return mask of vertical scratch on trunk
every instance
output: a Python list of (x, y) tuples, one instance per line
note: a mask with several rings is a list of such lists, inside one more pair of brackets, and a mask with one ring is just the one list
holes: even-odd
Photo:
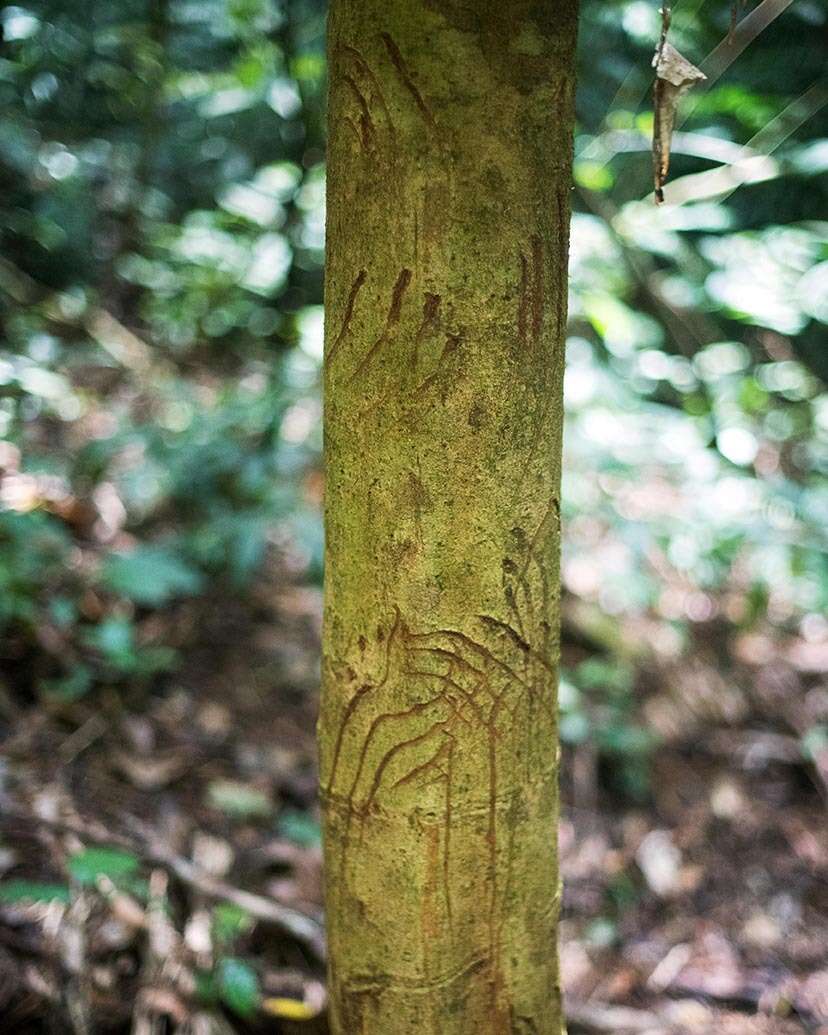
[(438, 133), (438, 128), (433, 114), (416, 84), (398, 46), (388, 32), (382, 32), (381, 37), (391, 60), (402, 82), (414, 100), (425, 121), (436, 136)]
[(408, 268), (402, 268), (393, 287), (391, 301), (384, 328), (381, 334), (376, 340), (350, 376), (349, 381), (353, 382), (364, 373), (375, 356), (388, 341), (392, 329), (399, 322), (404, 295), (412, 279), (412, 271)]
[(357, 48), (349, 44), (342, 47), (342, 52), (352, 59), (357, 70), (370, 84), (384, 115), (392, 140), (395, 136), (395, 127), (383, 92), (376, 75), (370, 65)]
[(419, 363), (419, 347), (428, 334), (438, 326), (441, 301), (441, 295), (427, 292), (423, 306), (422, 320), (414, 338), (414, 347), (412, 357), (412, 366), (415, 374)]
[(331, 364), (348, 332), (353, 316), (357, 297), (367, 278), (367, 271), (363, 268), (359, 272), (351, 287), (346, 303), (341, 327), (325, 358), (326, 364)]
[(443, 879), (447, 916), (450, 928), (453, 924), (453, 913), (451, 892), (450, 867), (452, 820), (453, 769), (454, 761), (455, 739), (448, 733), (450, 744), (446, 768), (444, 833), (443, 868)]

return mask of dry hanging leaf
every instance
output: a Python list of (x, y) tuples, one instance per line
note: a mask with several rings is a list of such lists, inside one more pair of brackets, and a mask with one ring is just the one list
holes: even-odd
[(657, 70), (654, 92), (654, 116), (653, 155), (656, 203), (664, 202), (663, 187), (669, 169), (671, 145), (679, 100), (693, 85), (706, 79), (706, 75), (681, 55), (666, 39), (666, 32), (669, 25), (669, 16), (665, 13), (664, 30), (653, 60), (653, 67)]

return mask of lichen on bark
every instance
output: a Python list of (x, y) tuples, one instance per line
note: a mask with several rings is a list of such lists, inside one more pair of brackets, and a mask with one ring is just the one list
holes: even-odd
[(330, 78), (325, 392), (326, 568), (323, 693), (319, 729), (334, 1035), (558, 1035), (562, 1028), (557, 965), (557, 680), (560, 528), (559, 496), (576, 0), (460, 3), (455, 0), (332, 0), (329, 30)]

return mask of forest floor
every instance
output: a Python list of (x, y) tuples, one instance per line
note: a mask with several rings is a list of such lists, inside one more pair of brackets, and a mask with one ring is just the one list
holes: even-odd
[[(187, 665), (165, 689), (130, 696), (119, 690), (57, 708), (18, 699), (7, 686), (0, 701), (3, 764), (0, 773), (0, 889), (30, 881), (68, 889), (49, 903), (31, 903), (17, 893), (0, 899), (0, 1014), (4, 1034), (51, 1032), (221, 1035), (232, 1032), (324, 1033), (320, 858), (314, 747), (321, 600), (318, 591), (282, 578), (260, 583), (246, 603), (218, 601), (194, 616), (185, 607), (168, 616), (187, 646)], [(662, 734), (650, 758), (649, 791), (637, 802), (619, 792), (611, 765), (588, 740), (564, 753), (561, 853), (565, 890), (561, 956), (571, 1033), (828, 1035), (828, 835), (825, 772), (805, 759), (783, 704), (804, 697), (801, 667), (756, 643), (743, 645), (734, 683), (724, 681), (714, 650), (678, 675), (643, 663), (635, 690), (641, 712)], [(566, 625), (563, 657), (577, 661), (594, 647)], [(810, 678), (808, 692), (825, 705), (824, 675)], [(262, 994), (248, 986), (254, 972)]]

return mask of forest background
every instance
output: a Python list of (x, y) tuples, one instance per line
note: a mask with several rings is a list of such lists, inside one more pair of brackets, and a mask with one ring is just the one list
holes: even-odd
[[(0, 9), (0, 523), (0, 798), (7, 824), (0, 843), (0, 1013), (28, 1032), (79, 1009), (103, 1030), (127, 1030), (133, 1008), (185, 1025), (202, 1015), (237, 1027), (311, 1025), (322, 1008), (318, 832), (313, 743), (322, 567), (320, 385), (324, 235), (325, 3), (316, 0), (32, 0)], [(828, 10), (817, 0), (796, 0), (740, 52), (740, 34), (756, 4), (682, 0), (674, 5), (671, 41), (710, 77), (684, 101), (665, 206), (652, 204), (652, 55), (662, 24), (652, 0), (583, 0), (574, 175), (563, 507), (564, 664), (561, 692), (565, 976), (574, 1030), (705, 1031), (805, 1031), (828, 1030), (828, 837), (828, 330)], [(142, 929), (112, 914), (114, 893), (149, 911), (159, 885), (187, 981), (159, 972)], [(83, 934), (84, 979), (75, 974), (49, 920), (57, 912)], [(189, 864), (226, 890), (200, 886)], [(279, 921), (261, 902), (287, 909)], [(289, 929), (293, 912), (310, 927)]]

